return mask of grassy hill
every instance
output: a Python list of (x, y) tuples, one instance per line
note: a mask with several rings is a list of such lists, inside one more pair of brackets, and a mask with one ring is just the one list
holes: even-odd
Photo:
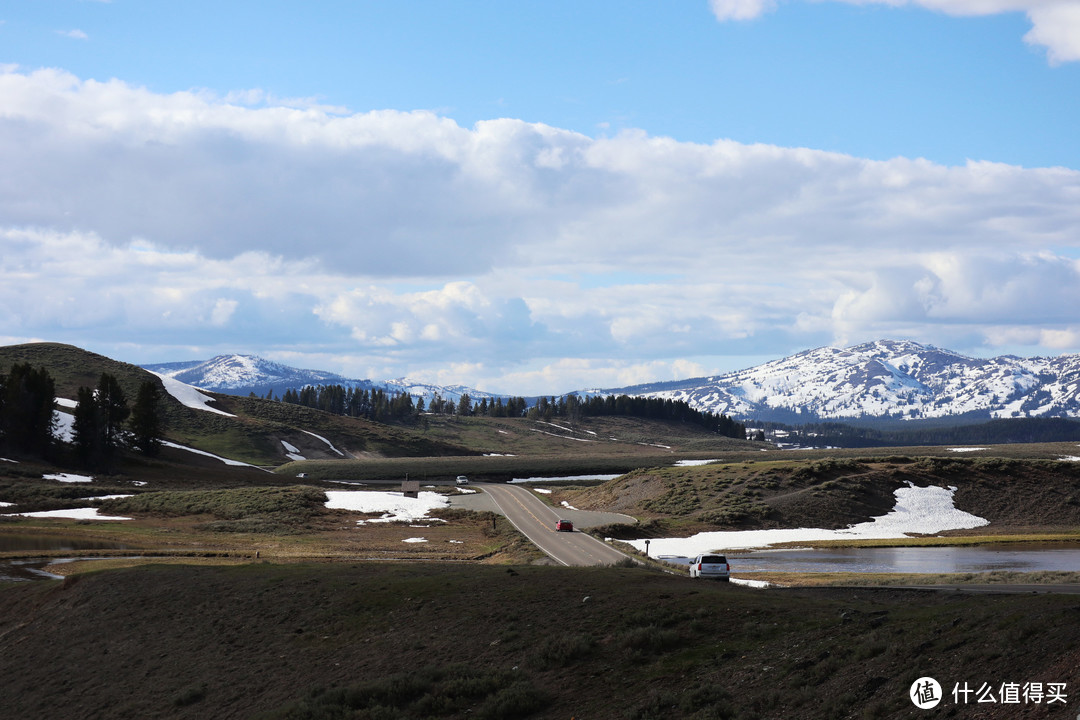
[[(1028, 531), (1034, 528), (1070, 530), (1080, 526), (1080, 465), (1076, 461), (994, 456), (990, 453), (1033, 448), (1028, 444), (1018, 448), (987, 448), (984, 457), (937, 457), (899, 455), (803, 458), (801, 453), (752, 461), (722, 462), (690, 467), (642, 468), (590, 489), (563, 489), (551, 497), (554, 503), (565, 499), (577, 508), (621, 512), (647, 520), (642, 526), (624, 530), (638, 536), (686, 535), (709, 530), (816, 527), (840, 528), (888, 513), (895, 504), (894, 490), (907, 484), (957, 488), (954, 496), (956, 507), (989, 520), (995, 532)], [(1051, 455), (1049, 447), (1035, 448)]]
[[(311, 409), (261, 399), (204, 393), (214, 398), (213, 408), (235, 415), (230, 417), (185, 406), (170, 396), (156, 376), (140, 368), (71, 346), (52, 342), (0, 347), (0, 367), (6, 372), (14, 363), (26, 363), (47, 369), (55, 381), (57, 397), (75, 399), (80, 386), (95, 387), (101, 374), (108, 373), (116, 377), (129, 402), (133, 402), (139, 386), (148, 379), (157, 383), (164, 401), (165, 435), (168, 440), (231, 459), (261, 466), (278, 465), (289, 460), (283, 441), (301, 450), (305, 457), (341, 457), (323, 442), (308, 433), (316, 433), (332, 443), (341, 453), (385, 456), (463, 454), (470, 452), (465, 448), (406, 429), (332, 415)], [(205, 464), (178, 451), (165, 453), (172, 461)]]

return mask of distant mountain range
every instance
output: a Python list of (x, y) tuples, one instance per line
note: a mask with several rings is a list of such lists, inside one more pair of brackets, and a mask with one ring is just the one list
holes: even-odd
[[(958, 417), (972, 420), (1020, 417), (1080, 417), (1080, 355), (1066, 355), (1050, 358), (1020, 358), (1011, 355), (979, 360), (947, 350), (908, 341), (882, 340), (846, 348), (823, 347), (747, 369), (715, 376), (618, 388), (579, 391), (579, 395), (625, 394), (683, 400), (697, 409), (744, 419), (797, 423), (875, 418), (905, 420)], [(498, 397), (466, 386), (438, 386), (401, 379), (382, 381), (349, 379), (333, 373), (297, 369), (252, 356), (227, 355), (200, 362), (145, 365), (147, 369), (208, 390), (230, 394), (267, 396), (310, 385), (338, 384), (347, 387), (404, 392), (429, 400), (437, 391), (444, 398), (456, 400), (465, 392), (475, 399)]]
[(1080, 355), (1066, 355), (1050, 358), (1021, 358), (1009, 355), (980, 360), (939, 348), (907, 341), (882, 340), (846, 348), (821, 347), (748, 369), (716, 376), (588, 392), (605, 394), (620, 393), (684, 400), (695, 408), (745, 419), (798, 423), (826, 420), (888, 418), (909, 420), (954, 417), (972, 420), (1023, 417), (1080, 417)]
[(295, 368), (251, 355), (220, 355), (209, 360), (141, 365), (146, 370), (176, 379), (189, 385), (219, 393), (247, 396), (253, 393), (261, 398), (271, 394), (280, 397), (289, 389), (299, 390), (305, 386), (334, 385), (365, 390), (380, 389), (394, 393), (410, 393), (414, 399), (424, 398), (426, 403), (437, 393), (445, 399), (456, 401), (466, 392), (473, 399), (493, 398), (498, 396), (460, 385), (444, 386), (415, 382), (405, 378), (381, 381), (348, 378), (331, 372)]

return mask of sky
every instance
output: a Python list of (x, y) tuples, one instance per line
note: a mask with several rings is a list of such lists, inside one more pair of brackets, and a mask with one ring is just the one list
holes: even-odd
[(810, 348), (905, 338), (980, 357), (1080, 353), (1080, 0), (688, 0), (676, 3), (595, 0), (399, 2), (0, 0), (0, 344), (61, 341), (132, 363), (181, 361), (239, 352), (356, 378), (416, 380), (518, 395), (549, 394), (700, 376), (744, 368)]

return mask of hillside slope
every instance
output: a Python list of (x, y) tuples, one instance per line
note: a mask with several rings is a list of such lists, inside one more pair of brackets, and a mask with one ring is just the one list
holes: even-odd
[[(7, 369), (13, 364), (26, 362), (47, 369), (55, 381), (57, 397), (75, 400), (79, 386), (95, 387), (102, 372), (116, 376), (130, 404), (135, 399), (140, 384), (149, 380), (158, 386), (163, 403), (166, 439), (175, 443), (253, 465), (279, 465), (299, 457), (323, 459), (368, 455), (394, 457), (416, 455), (457, 455), (469, 452), (452, 443), (429, 438), (408, 429), (333, 415), (316, 410), (267, 400), (209, 393), (211, 411), (187, 406), (168, 393), (159, 377), (140, 367), (124, 363), (71, 346), (51, 342), (0, 347), (0, 368)], [(166, 456), (179, 462), (189, 454), (170, 449)], [(190, 462), (205, 463), (202, 459), (190, 458)]]
[(640, 469), (590, 489), (558, 495), (577, 508), (627, 513), (647, 520), (641, 527), (624, 529), (639, 536), (686, 535), (701, 531), (731, 529), (806, 528), (840, 529), (890, 512), (895, 504), (894, 490), (910, 482), (918, 486), (957, 487), (953, 500), (959, 509), (989, 520), (994, 532), (1080, 527), (1080, 467), (1077, 462), (990, 457), (954, 458), (887, 456), (803, 461), (792, 459), (710, 464), (692, 467)]

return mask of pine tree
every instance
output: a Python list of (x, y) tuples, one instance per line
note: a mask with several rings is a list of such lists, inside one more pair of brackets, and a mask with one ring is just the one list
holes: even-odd
[(149, 456), (155, 456), (160, 452), (162, 437), (162, 419), (160, 399), (156, 383), (148, 379), (140, 385), (131, 414), (130, 423), (133, 436), (133, 444), (143, 453)]
[(74, 410), (73, 431), (73, 439), (76, 452), (81, 462), (87, 465), (93, 465), (97, 463), (98, 450), (101, 446), (98, 423), (98, 408), (93, 390), (87, 387), (80, 387), (77, 392), (77, 404)]
[(101, 452), (103, 459), (107, 462), (122, 443), (122, 436), (123, 424), (131, 412), (123, 392), (115, 377), (107, 373), (103, 373), (99, 380), (95, 398), (98, 414), (98, 433), (101, 444)]
[(29, 363), (14, 364), (9, 375), (0, 376), (0, 438), (9, 446), (19, 451), (42, 456), (47, 455), (51, 449), (55, 427), (54, 411), (55, 405), (55, 383), (45, 368), (33, 368)]

